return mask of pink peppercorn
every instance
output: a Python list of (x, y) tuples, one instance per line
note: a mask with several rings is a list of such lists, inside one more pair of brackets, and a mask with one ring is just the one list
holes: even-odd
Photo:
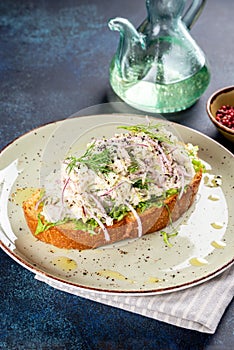
[(223, 125), (233, 130), (234, 130), (234, 107), (230, 105), (223, 105), (217, 110), (216, 115), (216, 120), (222, 124)]

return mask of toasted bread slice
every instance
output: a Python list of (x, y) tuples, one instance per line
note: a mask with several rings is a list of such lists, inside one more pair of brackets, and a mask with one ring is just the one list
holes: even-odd
[[(106, 240), (101, 228), (96, 228), (96, 234), (92, 234), (79, 230), (74, 229), (74, 225), (70, 223), (52, 227), (42, 232), (35, 235), (38, 222), (38, 214), (40, 214), (43, 208), (43, 205), (36, 206), (40, 197), (40, 190), (38, 189), (30, 198), (23, 203), (24, 214), (29, 228), (32, 233), (37, 239), (60, 248), (84, 250), (85, 249), (91, 249), (110, 244), (126, 239), (138, 237), (138, 222), (132, 213), (130, 213), (120, 221), (116, 221), (112, 226), (106, 227), (110, 237), (109, 241)], [(202, 176), (202, 171), (200, 170), (195, 175), (193, 179), (180, 199), (178, 194), (172, 195), (164, 201), (164, 206), (160, 207), (152, 207), (139, 214), (142, 226), (142, 233), (143, 235), (155, 232), (161, 230), (170, 224), (170, 222), (178, 219), (190, 208), (194, 201), (197, 193)], [(42, 222), (44, 219), (42, 215)]]

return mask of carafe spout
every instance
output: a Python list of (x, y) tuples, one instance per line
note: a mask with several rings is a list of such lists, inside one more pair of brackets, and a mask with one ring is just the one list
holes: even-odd
[[(115, 55), (115, 62), (117, 66), (120, 75), (123, 79), (128, 80), (131, 73), (131, 68), (130, 70), (131, 62), (138, 61), (142, 56), (145, 51), (146, 47), (145, 40), (145, 35), (139, 33), (131, 23), (131, 22), (124, 18), (116, 17), (118, 18), (111, 19), (108, 23), (110, 29), (112, 30), (119, 31), (120, 35), (119, 45), (117, 51)], [(130, 79), (135, 79), (134, 74)]]

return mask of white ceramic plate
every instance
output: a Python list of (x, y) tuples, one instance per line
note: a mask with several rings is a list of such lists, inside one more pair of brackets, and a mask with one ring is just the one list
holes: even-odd
[(206, 186), (203, 181), (200, 187), (196, 202), (183, 220), (179, 227), (179, 234), (171, 239), (172, 247), (166, 246), (160, 233), (154, 233), (133, 241), (121, 242), (113, 246), (93, 250), (81, 251), (60, 249), (36, 240), (29, 231), (25, 222), (21, 206), (22, 198), (30, 193), (23, 188), (38, 188), (49, 173), (54, 170), (67, 153), (77, 150), (82, 153), (87, 143), (93, 137), (110, 136), (115, 133), (118, 125), (144, 123), (145, 117), (130, 115), (109, 114), (71, 118), (43, 126), (24, 135), (12, 143), (1, 152), (0, 162), (1, 204), (0, 210), (1, 236), (1, 243), (3, 250), (19, 263), (36, 274), (39, 278), (52, 282), (59, 282), (61, 286), (108, 293), (125, 293), (130, 295), (151, 294), (159, 294), (184, 289), (206, 281), (219, 274), (231, 265), (234, 259), (234, 227), (233, 206), (234, 162), (233, 155), (220, 145), (202, 134), (183, 126), (175, 124), (170, 124), (177, 133), (182, 137), (183, 141), (199, 145), (199, 157), (210, 165), (209, 173), (222, 176), (222, 186), (213, 188)]

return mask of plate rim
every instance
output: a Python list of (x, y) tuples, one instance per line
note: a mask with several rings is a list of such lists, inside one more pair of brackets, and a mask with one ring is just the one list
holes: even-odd
[(199, 285), (208, 281), (218, 276), (223, 273), (228, 269), (234, 264), (234, 258), (226, 264), (221, 267), (217, 270), (200, 278), (194, 280), (190, 282), (184, 283), (177, 286), (166, 287), (162, 288), (154, 289), (150, 289), (146, 291), (142, 290), (123, 290), (125, 291), (117, 290), (103, 289), (95, 287), (91, 287), (77, 284), (73, 282), (68, 281), (48, 273), (34, 266), (23, 259), (12, 251), (0, 240), (0, 245), (3, 251), (9, 256), (16, 262), (31, 272), (35, 274), (35, 279), (37, 275), (38, 276), (43, 276), (43, 281), (50, 285), (49, 280), (55, 281), (61, 285), (68, 286), (77, 289), (85, 291), (92, 292), (100, 294), (117, 295), (135, 296), (148, 295), (158, 295), (170, 293), (179, 291), (187, 289)]

